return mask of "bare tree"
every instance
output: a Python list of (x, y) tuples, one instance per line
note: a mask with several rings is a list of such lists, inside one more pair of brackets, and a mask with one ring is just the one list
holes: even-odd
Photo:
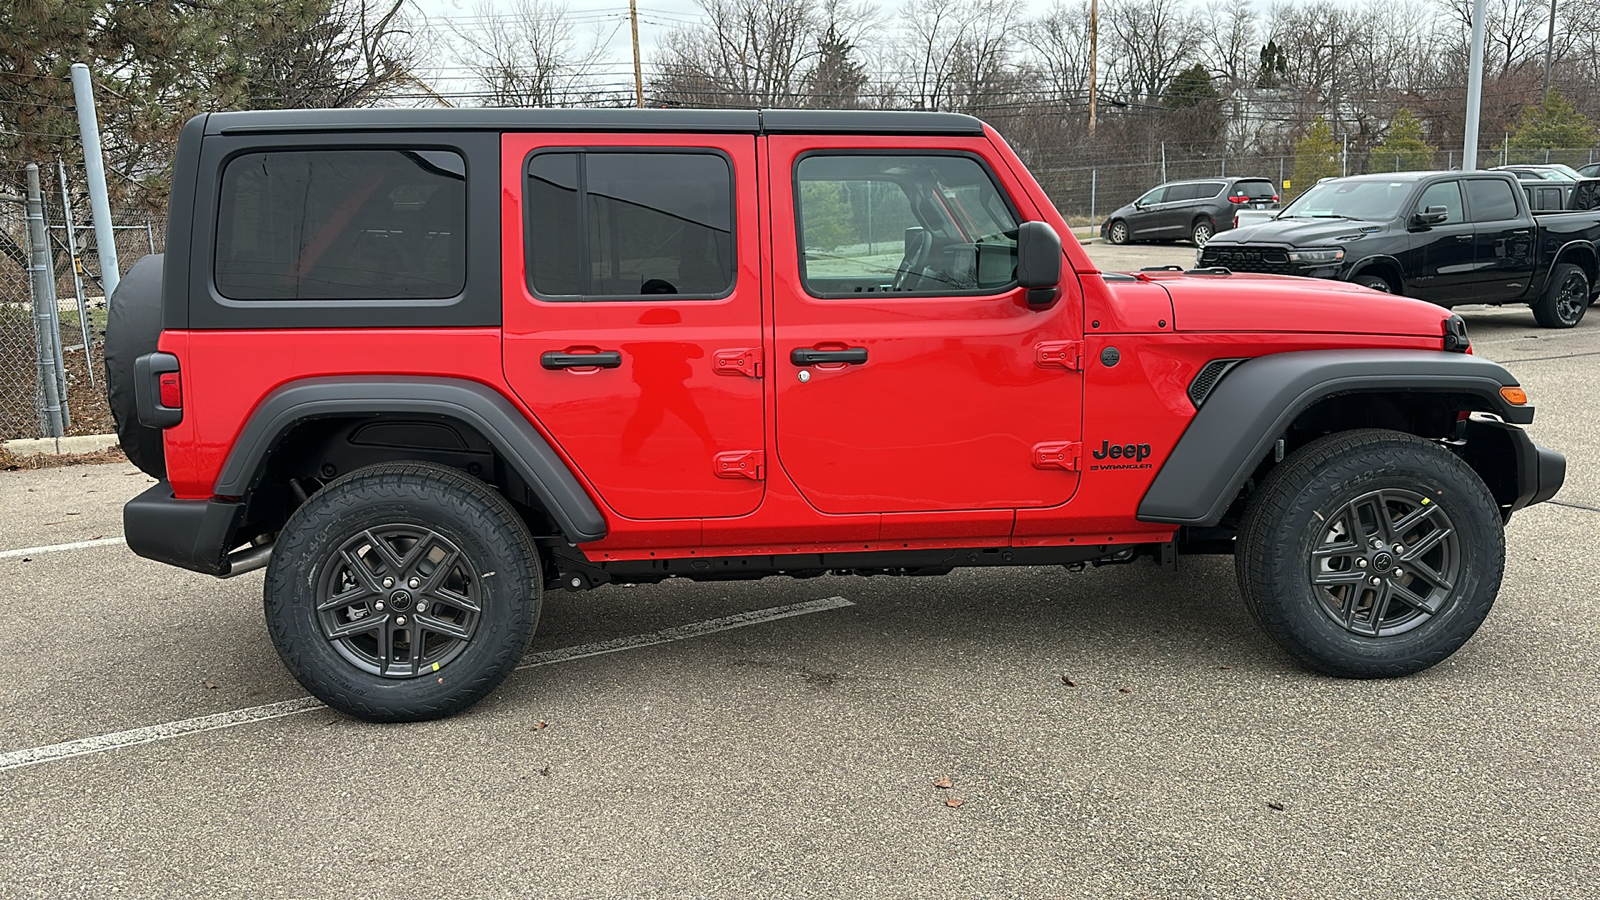
[(1181, 0), (1114, 0), (1106, 5), (1102, 20), (1111, 32), (1108, 36), (1102, 31), (1102, 46), (1107, 48), (1109, 59), (1107, 83), (1115, 84), (1130, 101), (1156, 102), (1179, 71), (1196, 62), (1199, 46), (1199, 29), (1194, 26)]
[(1012, 34), (1021, 18), (1019, 0), (913, 0), (903, 14), (900, 57), (904, 86), (913, 107), (977, 112), (1004, 100), (1016, 84)]
[(235, 23), (240, 32), (233, 36), (242, 52), (242, 102), (250, 107), (323, 108), (371, 105), (409, 84), (419, 50), (407, 16), (408, 0), (325, 0), (288, 6), (256, 5), (252, 29), (244, 22)]
[(1060, 103), (1081, 103), (1086, 99), (1088, 92), (1090, 34), (1089, 4), (1083, 0), (1059, 1), (1040, 18), (1026, 23), (1019, 33), (1020, 39), (1028, 51), (1027, 64), (1035, 71), (1052, 99)]
[(651, 93), (659, 103), (695, 106), (799, 106), (807, 99), (806, 81), (818, 58), (821, 25), (815, 0), (697, 0), (704, 16), (703, 24), (673, 31), (655, 62), (659, 75), (652, 80)]
[(491, 106), (560, 107), (583, 105), (595, 99), (592, 75), (605, 49), (598, 30), (589, 41), (580, 40), (569, 20), (566, 5), (542, 0), (516, 0), (509, 11), (497, 12), (491, 0), (479, 0), (470, 26), (451, 26), (456, 40), (456, 60), (471, 73), (481, 88), (484, 103)]

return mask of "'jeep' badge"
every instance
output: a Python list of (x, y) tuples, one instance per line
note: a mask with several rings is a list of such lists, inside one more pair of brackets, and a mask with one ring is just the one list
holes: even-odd
[(1108, 440), (1103, 440), (1101, 447), (1090, 454), (1096, 460), (1116, 460), (1118, 461), (1090, 465), (1090, 471), (1128, 469), (1142, 469), (1151, 468), (1151, 464), (1144, 461), (1152, 455), (1152, 445), (1148, 443), (1111, 444)]

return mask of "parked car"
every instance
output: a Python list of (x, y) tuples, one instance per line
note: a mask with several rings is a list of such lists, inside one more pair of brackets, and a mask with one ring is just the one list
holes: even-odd
[[(1318, 184), (1290, 203), (1274, 220), (1220, 235), (1198, 253), (1199, 265), (1234, 270), (1345, 280), (1377, 290), (1420, 298), (1448, 308), (1460, 304), (1529, 304), (1541, 326), (1564, 328), (1576, 326), (1592, 301), (1600, 275), (1600, 220), (1591, 212), (1531, 212), (1522, 184), (1508, 171), (1383, 173), (1334, 179)], [(1593, 195), (1584, 181), (1572, 186), (1572, 198)]]
[(1150, 190), (1136, 200), (1114, 211), (1101, 226), (1101, 237), (1117, 245), (1137, 241), (1190, 241), (1201, 247), (1217, 233), (1232, 228), (1235, 212), (1244, 209), (1265, 210), (1279, 208), (1278, 190), (1270, 180), (1250, 176), (1167, 182)]
[(348, 110), (222, 112), (191, 119), (177, 142), (166, 255), (141, 259), (117, 288), (105, 347), (111, 406), (129, 459), (160, 481), (124, 507), (124, 537), (137, 555), (222, 578), (263, 567), (264, 631), (287, 668), (315, 697), (354, 717), (398, 722), (446, 716), (479, 701), (519, 665), (547, 592), (620, 584), (838, 574), (931, 577), (974, 565), (1067, 567), (1146, 560), (1174, 568), (1185, 554), (1232, 554), (1244, 603), (1287, 652), (1317, 672), (1363, 679), (1411, 674), (1446, 660), (1484, 622), (1502, 580), (1506, 518), (1560, 489), (1566, 462), (1527, 436), (1535, 411), (1508, 370), (1471, 352), (1463, 319), (1425, 303), (1329, 282), (1219, 273), (1101, 274), (1013, 150), (978, 119), (946, 113), (801, 110)]
[(1583, 177), (1600, 177), (1600, 163), (1593, 163), (1575, 169), (1579, 175)]
[(1583, 177), (1577, 170), (1563, 164), (1514, 164), (1502, 166), (1492, 167), (1486, 171), (1503, 171), (1511, 173), (1520, 180), (1529, 181), (1539, 180), (1571, 182)]

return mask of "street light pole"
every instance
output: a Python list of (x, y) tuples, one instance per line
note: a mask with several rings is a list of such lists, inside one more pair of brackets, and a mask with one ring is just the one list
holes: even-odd
[(1471, 42), (1469, 64), (1467, 102), (1462, 170), (1471, 171), (1477, 169), (1477, 159), (1480, 107), (1481, 103), (1486, 11), (1486, 0), (1475, 0), (1471, 25)]

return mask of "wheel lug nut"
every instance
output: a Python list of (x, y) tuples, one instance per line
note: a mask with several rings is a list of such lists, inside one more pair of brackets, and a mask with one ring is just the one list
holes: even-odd
[(416, 612), (421, 613), (425, 612), (427, 608), (427, 602), (419, 601), (416, 606)]
[(396, 624), (403, 627), (406, 623), (406, 617), (402, 616), (398, 616), (396, 620)]
[(1377, 577), (1372, 577), (1369, 583), (1375, 586), (1381, 584), (1381, 579)]
[(408, 580), (408, 587), (412, 589), (416, 589), (420, 587), (420, 580), (414, 577)]
[(381, 611), (386, 608), (386, 604), (381, 600), (374, 602), (374, 607), (377, 611)]
[(1404, 548), (1402, 544), (1396, 543), (1393, 547), (1393, 552), (1397, 554), (1404, 553)]
[(1360, 568), (1366, 568), (1368, 565), (1368, 561), (1364, 558), (1357, 558), (1356, 565)]
[(1404, 573), (1402, 569), (1397, 568), (1393, 570), (1393, 575), (1396, 577), (1404, 577)]
[(390, 577), (383, 578), (381, 583), (384, 588), (392, 588), (394, 585), (394, 579)]

